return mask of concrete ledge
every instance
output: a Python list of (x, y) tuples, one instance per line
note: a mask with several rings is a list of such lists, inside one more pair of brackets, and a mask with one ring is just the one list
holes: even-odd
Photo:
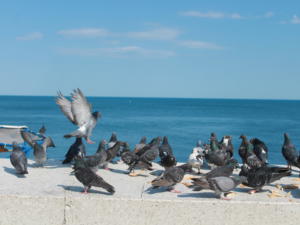
[[(142, 176), (130, 177), (123, 173), (127, 170), (125, 164), (110, 165), (111, 171), (100, 170), (99, 174), (116, 188), (116, 192), (113, 196), (98, 188), (93, 188), (90, 194), (86, 195), (81, 194), (82, 185), (70, 174), (71, 170), (70, 166), (62, 166), (60, 161), (49, 161), (45, 168), (37, 168), (32, 165), (26, 178), (16, 176), (10, 164), (8, 159), (0, 159), (0, 165), (4, 168), (0, 173), (0, 225), (21, 225), (75, 224), (90, 225), (95, 224), (108, 225), (121, 224), (139, 225), (144, 224), (158, 225), (162, 224), (167, 225), (184, 224), (191, 225), (195, 224), (199, 225), (240, 224), (262, 224), (266, 225), (271, 224), (299, 224), (300, 200), (300, 189), (290, 191), (279, 191), (274, 184), (300, 184), (300, 182), (295, 180), (297, 174), (293, 177), (283, 179), (270, 186), (265, 187), (264, 192), (252, 195), (246, 194), (249, 189), (240, 187), (235, 190), (236, 194), (231, 201), (223, 201), (215, 198), (214, 194), (210, 191), (194, 192), (187, 188), (181, 183), (177, 187), (182, 190), (182, 194), (174, 194), (161, 189), (151, 189), (149, 182), (155, 177), (147, 173)], [(267, 195), (274, 189), (283, 196), (272, 199)], [(154, 165), (157, 169), (161, 169), (158, 165)]]

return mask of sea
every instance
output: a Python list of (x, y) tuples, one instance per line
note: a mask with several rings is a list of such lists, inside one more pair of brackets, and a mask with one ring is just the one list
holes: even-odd
[[(211, 132), (215, 132), (220, 140), (223, 135), (231, 135), (233, 139), (235, 157), (240, 161), (238, 154), (238, 148), (241, 142), (239, 136), (243, 134), (250, 138), (256, 137), (264, 141), (269, 149), (269, 160), (271, 164), (285, 164), (281, 151), (283, 140), (283, 133), (287, 131), (296, 147), (300, 148), (300, 101), (294, 100), (252, 100), (230, 99), (198, 99), (164, 98), (106, 97), (88, 97), (88, 101), (92, 104), (94, 110), (101, 112), (102, 117), (95, 128), (91, 138), (96, 144), (86, 144), (88, 154), (93, 154), (96, 150), (99, 142), (103, 139), (109, 140), (112, 132), (116, 132), (119, 140), (128, 142), (132, 149), (142, 136), (146, 136), (149, 142), (155, 136), (167, 136), (172, 147), (177, 160), (182, 162), (186, 161), (198, 139), (207, 144)], [(0, 96), (0, 125), (25, 125), (35, 132), (44, 124), (47, 129), (47, 135), (53, 137), (56, 147), (48, 150), (48, 158), (55, 159), (63, 159), (69, 147), (75, 139), (64, 139), (63, 135), (77, 129), (61, 112), (59, 108), (55, 103), (55, 96)], [(9, 157), (8, 153), (0, 153), (0, 157)], [(32, 158), (32, 153), (28, 156)]]

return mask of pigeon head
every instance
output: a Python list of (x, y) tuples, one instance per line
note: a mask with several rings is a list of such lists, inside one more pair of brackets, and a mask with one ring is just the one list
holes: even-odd
[(242, 134), (240, 137), (240, 139), (244, 140), (242, 141), (247, 141), (247, 137), (246, 136)]
[(101, 116), (102, 116), (100, 112), (96, 111), (92, 113), (92, 116), (96, 119), (101, 118)]
[(140, 141), (140, 144), (146, 144), (146, 139), (148, 139), (144, 136), (143, 136)]
[(162, 144), (168, 144), (168, 139), (166, 135), (165, 137), (164, 135)]
[(198, 140), (196, 144), (196, 147), (201, 147), (202, 143), (201, 140)]

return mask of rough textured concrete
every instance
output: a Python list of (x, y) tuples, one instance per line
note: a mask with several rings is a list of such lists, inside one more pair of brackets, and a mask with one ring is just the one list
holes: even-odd
[[(182, 184), (177, 185), (177, 189), (182, 190), (181, 195), (168, 192), (163, 189), (151, 189), (150, 181), (156, 177), (145, 171), (144, 176), (130, 177), (125, 174), (127, 166), (121, 163), (109, 165), (112, 171), (99, 170), (99, 174), (117, 190), (113, 196), (98, 188), (92, 188), (91, 193), (87, 195), (81, 194), (82, 186), (71, 173), (72, 169), (68, 166), (62, 166), (60, 161), (51, 161), (43, 168), (34, 167), (34, 163), (30, 161), (29, 174), (24, 177), (17, 176), (8, 159), (0, 159), (1, 170), (0, 175), (0, 225), (11, 224), (15, 225), (20, 224), (81, 224), (85, 225), (94, 224), (110, 225), (117, 224), (149, 224), (153, 225), (164, 224), (211, 224), (250, 224), (254, 223), (261, 224), (299, 224), (300, 200), (300, 189), (281, 191), (274, 186), (278, 184), (300, 184), (300, 182), (295, 180), (296, 174), (292, 177), (282, 179), (274, 184), (265, 187), (263, 192), (252, 195), (248, 195), (249, 188), (240, 187), (236, 189), (231, 201), (223, 201), (216, 198), (212, 191), (193, 192)], [(270, 193), (273, 189), (281, 196), (270, 198)], [(154, 165), (157, 169), (161, 169), (158, 165)], [(184, 180), (186, 184), (190, 180)]]

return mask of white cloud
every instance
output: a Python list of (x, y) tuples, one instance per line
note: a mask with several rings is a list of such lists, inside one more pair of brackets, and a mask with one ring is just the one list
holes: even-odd
[(101, 48), (65, 48), (59, 49), (59, 53), (67, 55), (89, 56), (103, 56), (118, 57), (134, 55), (149, 57), (167, 58), (175, 55), (175, 53), (171, 51), (163, 50), (152, 49), (148, 49), (137, 46), (123, 46), (123, 47)]
[(179, 14), (183, 16), (196, 17), (202, 18), (219, 19), (227, 18), (236, 19), (242, 19), (242, 16), (240, 14), (236, 13), (227, 14), (227, 13), (211, 11), (207, 12), (191, 11), (184, 11), (186, 12), (182, 12)]
[(58, 31), (58, 35), (59, 34), (66, 37), (89, 37), (87, 38), (101, 37), (108, 36), (109, 34), (109, 33), (106, 29), (98, 28), (83, 28), (79, 29), (70, 29)]
[(38, 40), (43, 38), (43, 34), (40, 32), (31, 32), (33, 33), (24, 34), (26, 35), (16, 37), (16, 40), (30, 41), (31, 40)]
[(141, 39), (158, 40), (171, 40), (176, 38), (179, 36), (180, 32), (179, 30), (171, 28), (156, 28), (158, 29), (147, 30), (149, 31), (132, 32), (128, 32), (127, 35), (128, 37), (133, 38)]
[(265, 18), (270, 18), (274, 16), (276, 14), (273, 12), (267, 12), (262, 16)]
[(290, 23), (295, 24), (300, 24), (300, 18), (296, 15), (294, 15), (291, 20)]
[(197, 41), (187, 40), (185, 41), (181, 41), (177, 43), (180, 45), (188, 48), (199, 49), (207, 49), (220, 50), (224, 48), (214, 43), (209, 42)]

